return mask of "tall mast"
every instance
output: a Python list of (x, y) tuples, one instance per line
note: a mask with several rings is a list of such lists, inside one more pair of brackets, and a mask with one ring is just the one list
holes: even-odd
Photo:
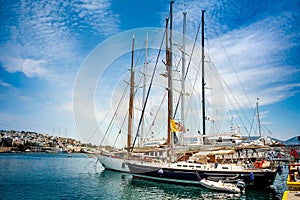
[[(169, 41), (170, 43), (170, 47), (167, 46), (167, 42), (168, 38), (166, 38), (167, 55), (167, 59), (168, 77), (168, 144), (170, 144), (171, 148), (172, 149), (173, 149), (174, 143), (174, 138), (172, 133), (171, 132), (171, 126), (170, 121), (173, 117), (173, 103), (172, 84), (172, 43), (172, 19), (173, 5), (174, 1), (171, 1), (170, 4), (170, 37)], [(167, 32), (166, 35), (168, 35)]]
[[(144, 82), (143, 85), (143, 98), (142, 100), (143, 104), (145, 103), (146, 93), (146, 85), (147, 81), (146, 77), (147, 78), (146, 74), (147, 72), (148, 56), (148, 32), (146, 37), (145, 52), (145, 59), (143, 75)], [(140, 145), (142, 145), (142, 142), (144, 134), (144, 129), (145, 125), (144, 118), (142, 118), (141, 137), (140, 135), (141, 139), (140, 140)]]
[(170, 161), (172, 162), (173, 161), (174, 147), (174, 133), (172, 133), (171, 128), (170, 120), (173, 119), (173, 98), (172, 87), (173, 89), (172, 82), (172, 71), (173, 73), (172, 66), (172, 44), (173, 46), (172, 39), (172, 30), (173, 12), (173, 5), (174, 1), (172, 0), (170, 3), (170, 37), (169, 42), (170, 40), (170, 46), (167, 51), (169, 51), (169, 53), (167, 53), (167, 57), (168, 75), (168, 140), (170, 140), (170, 143), (171, 151)]
[[(184, 126), (185, 122), (185, 115), (184, 117), (185, 111), (185, 77), (185, 61), (186, 43), (186, 14), (187, 14), (184, 10), (183, 15), (183, 37), (182, 54), (182, 72), (181, 91), (181, 122)], [(184, 133), (182, 131), (182, 141), (181, 141), (183, 144), (183, 135)]]
[(131, 148), (132, 132), (132, 127), (133, 113), (133, 109), (134, 91), (134, 36), (133, 34), (132, 41), (132, 54), (131, 67), (130, 72), (131, 70), (130, 88), (130, 92), (129, 109), (128, 127), (127, 149), (128, 151), (129, 152)]
[[(169, 76), (168, 77), (168, 121), (167, 138), (167, 145), (170, 146), (171, 140), (171, 127), (170, 116), (171, 118), (170, 111), (170, 97), (169, 92), (170, 94), (169, 89)], [(167, 74), (169, 75), (169, 66), (170, 66), (169, 61), (170, 63), (169, 55), (170, 51), (169, 53), (168, 40), (168, 25), (169, 19), (170, 18), (166, 17), (166, 31), (165, 29), (166, 35), (166, 62)]]
[[(205, 108), (205, 88), (204, 71), (204, 57), (205, 59), (204, 52), (204, 14), (205, 10), (202, 10), (202, 126), (203, 130), (202, 128), (203, 135), (206, 135), (206, 130), (205, 123), (206, 119)], [(205, 140), (203, 136), (203, 144)]]
[(257, 98), (256, 106), (257, 112), (258, 125), (259, 133), (260, 138), (262, 136), (261, 131), (261, 125), (259, 112), (258, 103), (259, 98)]
[(258, 106), (258, 102), (259, 98), (257, 98), (257, 104), (256, 102), (257, 112), (258, 124), (259, 132), (260, 139), (261, 137), (263, 142), (263, 145), (265, 145), (265, 139), (263, 138), (262, 137), (261, 130), (261, 125), (259, 111)]

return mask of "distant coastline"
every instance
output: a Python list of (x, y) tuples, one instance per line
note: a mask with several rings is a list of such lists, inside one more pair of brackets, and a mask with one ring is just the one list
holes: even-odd
[(78, 153), (83, 152), (83, 148), (88, 147), (94, 147), (90, 144), (84, 144), (79, 141), (72, 138), (67, 138), (56, 136), (51, 136), (47, 134), (42, 134), (34, 132), (9, 130), (10, 131), (2, 130), (0, 132), (0, 153), (13, 152), (34, 152), (57, 153)]

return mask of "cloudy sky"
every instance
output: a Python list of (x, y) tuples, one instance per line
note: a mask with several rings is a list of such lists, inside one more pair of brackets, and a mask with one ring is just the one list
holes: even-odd
[[(117, 1), (113, 0), (49, 1), (18, 0), (14, 1), (1, 0), (0, 17), (0, 128), (6, 130), (26, 130), (63, 136), (73, 137), (80, 139), (82, 135), (78, 129), (73, 107), (74, 91), (85, 84), (77, 84), (79, 80), (86, 82), (85, 90), (91, 89), (90, 94), (94, 94), (95, 88), (89, 86), (90, 79), (86, 76), (81, 80), (80, 75), (90, 58), (96, 53), (105, 55), (109, 57), (114, 51), (120, 49), (115, 41), (122, 38), (123, 32), (134, 33), (134, 29), (149, 27), (164, 28), (165, 18), (169, 11), (169, 1), (153, 0), (149, 1), (131, 0)], [(191, 38), (195, 38), (196, 31), (200, 20), (201, 10), (205, 9), (207, 41), (208, 50), (221, 75), (232, 89), (243, 90), (247, 95), (254, 108), (257, 97), (259, 99), (263, 122), (271, 132), (273, 136), (284, 140), (300, 134), (300, 62), (299, 58), (300, 48), (300, 29), (298, 24), (300, 19), (300, 0), (286, 1), (275, 0), (271, 1), (248, 0), (238, 1), (229, 0), (215, 1), (203, 0), (199, 1), (177, 0), (174, 5), (174, 30), (182, 31), (182, 12), (187, 11), (187, 35)], [(121, 74), (128, 73), (129, 64), (115, 71), (106, 70), (99, 72), (102, 78), (105, 74), (106, 82), (101, 86), (109, 88), (117, 86), (111, 79), (117, 72)], [(86, 114), (82, 105), (77, 107), (83, 117)], [(107, 66), (117, 59), (122, 61), (122, 54), (115, 58)], [(92, 107), (97, 107), (101, 102), (94, 101)], [(130, 49), (130, 38), (124, 44)], [(105, 96), (105, 89), (101, 97)]]

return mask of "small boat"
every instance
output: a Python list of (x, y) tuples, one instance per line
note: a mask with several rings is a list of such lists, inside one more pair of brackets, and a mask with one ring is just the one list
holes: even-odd
[(245, 183), (241, 181), (239, 181), (235, 184), (231, 183), (226, 183), (222, 180), (216, 181), (209, 180), (205, 178), (200, 180), (200, 184), (205, 187), (214, 190), (227, 192), (234, 193), (239, 193), (244, 194), (245, 192)]

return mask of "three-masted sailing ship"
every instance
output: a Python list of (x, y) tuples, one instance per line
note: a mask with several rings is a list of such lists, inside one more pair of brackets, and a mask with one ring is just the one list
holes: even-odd
[[(175, 134), (180, 128), (183, 133), (184, 117), (181, 118), (181, 123), (177, 123), (174, 118), (173, 101), (173, 86), (172, 49), (172, 13), (173, 1), (170, 2), (170, 14), (166, 21), (166, 27), (164, 35), (166, 46), (166, 64), (168, 83), (167, 87), (168, 99), (168, 115), (167, 138), (165, 143), (148, 142), (148, 144), (158, 144), (151, 147), (144, 145), (135, 148), (140, 127), (142, 127), (147, 100), (153, 79), (150, 81), (150, 85), (146, 96), (143, 100), (143, 107), (141, 117), (137, 129), (137, 133), (133, 141), (132, 128), (133, 112), (134, 90), (134, 37), (132, 40), (132, 52), (130, 86), (130, 95), (128, 117), (128, 129), (127, 146), (126, 150), (122, 150), (112, 149), (108, 150), (102, 149), (99, 155), (97, 155), (100, 162), (106, 169), (122, 172), (130, 173), (137, 177), (157, 181), (184, 184), (191, 184), (200, 185), (197, 174), (204, 178), (208, 178), (216, 180), (231, 180), (238, 179), (244, 181), (247, 186), (260, 187), (269, 187), (273, 182), (276, 175), (276, 163), (266, 159), (268, 156), (268, 147), (256, 146), (245, 146), (242, 142), (241, 138), (237, 132), (231, 132), (227, 138), (229, 142), (225, 144), (217, 140), (212, 144), (208, 144), (209, 137), (206, 133), (206, 128), (205, 126), (207, 118), (205, 111), (205, 87), (204, 66), (205, 62), (204, 45), (204, 9), (202, 12), (202, 47), (201, 59), (202, 67), (202, 101), (202, 127), (201, 142), (197, 145), (189, 145), (175, 144), (176, 136)], [(182, 82), (181, 101), (184, 101), (184, 85), (186, 73), (185, 70), (185, 23), (186, 13), (184, 13), (184, 27), (182, 53)], [(184, 114), (184, 102), (182, 108), (181, 114)]]

